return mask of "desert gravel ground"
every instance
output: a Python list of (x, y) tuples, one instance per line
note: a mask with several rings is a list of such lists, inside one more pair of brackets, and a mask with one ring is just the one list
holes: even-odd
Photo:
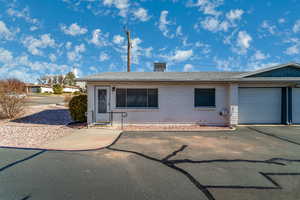
[(72, 129), (64, 125), (72, 121), (71, 120), (69, 113), (66, 107), (53, 105), (40, 105), (38, 106), (30, 106), (26, 107), (23, 115), (19, 118), (11, 121), (7, 120), (0, 120), (0, 146), (27, 147), (39, 147), (43, 144), (61, 137), (71, 134)]

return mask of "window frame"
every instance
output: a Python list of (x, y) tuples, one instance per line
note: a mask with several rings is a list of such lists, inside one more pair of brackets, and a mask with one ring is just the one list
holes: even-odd
[[(149, 87), (141, 88), (143, 87), (139, 88), (127, 88), (119, 87), (121, 88), (116, 88), (115, 91), (115, 108), (118, 109), (148, 109), (146, 110), (155, 109), (159, 109), (159, 89), (157, 88), (147, 88)], [(147, 106), (145, 107), (132, 107), (127, 105), (127, 98), (128, 98), (127, 94), (127, 90), (131, 90), (129, 89), (137, 90), (141, 89), (142, 90), (147, 90)], [(149, 90), (157, 90), (157, 106), (155, 107), (149, 107)], [(125, 102), (125, 106), (118, 106), (117, 103), (117, 91), (118, 89), (125, 90), (125, 98), (126, 98)]]
[[(209, 88), (194, 88), (194, 108), (216, 108), (216, 88), (211, 87)], [(203, 106), (199, 105), (196, 105), (196, 90), (202, 90), (200, 89), (207, 90), (213, 90), (214, 92), (214, 105), (209, 106), (207, 105), (201, 105)]]

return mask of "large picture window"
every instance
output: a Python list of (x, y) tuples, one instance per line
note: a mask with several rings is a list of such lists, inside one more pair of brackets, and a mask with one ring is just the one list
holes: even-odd
[(117, 89), (116, 90), (116, 107), (119, 108), (158, 108), (158, 89), (125, 89), (119, 88)]
[(208, 88), (210, 89), (204, 88), (196, 88), (194, 94), (194, 106), (197, 107), (215, 107), (215, 88)]

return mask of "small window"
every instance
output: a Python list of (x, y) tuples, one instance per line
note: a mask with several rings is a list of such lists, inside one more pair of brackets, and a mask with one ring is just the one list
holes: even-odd
[(158, 108), (158, 89), (123, 89), (119, 88), (117, 89), (116, 90), (116, 107), (121, 108)]
[(195, 89), (194, 98), (194, 106), (197, 107), (215, 107), (215, 88), (207, 89), (208, 88), (203, 89), (197, 88)]

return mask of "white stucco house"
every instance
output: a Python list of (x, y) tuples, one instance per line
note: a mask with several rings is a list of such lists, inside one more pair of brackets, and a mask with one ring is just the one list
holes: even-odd
[(79, 92), (80, 90), (81, 89), (77, 86), (69, 86), (65, 85), (64, 87), (63, 85), (63, 92), (66, 93), (70, 93)]
[(83, 81), (87, 83), (88, 97), (88, 123), (91, 124), (110, 122), (114, 125), (120, 125), (120, 123), (129, 124), (175, 124), (227, 125), (234, 126), (240, 124), (295, 124), (300, 123), (300, 65), (296, 63), (289, 63), (272, 67), (250, 72), (164, 72), (164, 70), (160, 70), (152, 72), (109, 72), (78, 78), (77, 81)]

